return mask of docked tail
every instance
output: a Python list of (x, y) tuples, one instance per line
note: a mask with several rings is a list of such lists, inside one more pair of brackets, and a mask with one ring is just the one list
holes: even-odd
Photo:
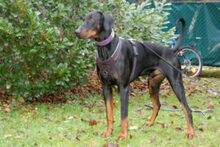
[(181, 32), (178, 38), (177, 42), (173, 48), (172, 49), (174, 52), (177, 51), (177, 50), (180, 46), (182, 41), (183, 35), (184, 37), (185, 24), (185, 20), (183, 18), (179, 18), (176, 22), (176, 31), (178, 31), (178, 27), (180, 20), (182, 23), (182, 27)]

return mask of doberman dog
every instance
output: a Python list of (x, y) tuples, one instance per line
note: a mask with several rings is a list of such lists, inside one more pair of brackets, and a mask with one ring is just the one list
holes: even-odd
[(176, 45), (172, 49), (148, 42), (142, 42), (135, 40), (123, 39), (114, 34), (113, 27), (114, 21), (113, 17), (106, 13), (101, 11), (94, 11), (85, 16), (83, 24), (75, 31), (78, 38), (85, 39), (91, 38), (96, 41), (98, 47), (97, 50), (97, 72), (102, 84), (104, 99), (105, 100), (107, 124), (107, 131), (103, 133), (103, 137), (112, 135), (113, 129), (113, 105), (112, 86), (117, 85), (119, 89), (121, 105), (121, 131), (118, 137), (120, 139), (126, 139), (128, 136), (128, 113), (129, 91), (129, 86), (131, 82), (135, 80), (138, 76), (145, 75), (149, 75), (148, 83), (150, 98), (152, 99), (153, 107), (153, 113), (150, 121), (144, 124), (148, 126), (152, 126), (158, 114), (161, 105), (159, 99), (159, 91), (162, 81), (167, 78), (171, 86), (181, 105), (186, 117), (188, 129), (187, 134), (187, 138), (192, 138), (194, 135), (193, 123), (191, 111), (186, 100), (182, 77), (181, 73), (176, 70), (165, 62), (159, 56), (163, 57), (165, 59), (176, 68), (181, 69), (181, 66), (176, 56), (175, 52), (178, 48), (180, 46), (184, 31), (185, 26), (185, 22), (182, 18), (177, 21), (176, 27), (178, 27), (179, 22), (182, 22), (182, 29)]

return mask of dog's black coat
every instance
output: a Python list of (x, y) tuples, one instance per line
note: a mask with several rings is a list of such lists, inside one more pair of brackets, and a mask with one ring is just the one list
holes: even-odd
[[(153, 106), (153, 114), (150, 121), (145, 125), (151, 126), (156, 118), (160, 108), (159, 95), (159, 90), (161, 83), (166, 76), (173, 90), (181, 104), (185, 113), (187, 120), (188, 130), (188, 134), (187, 134), (189, 138), (193, 137), (194, 133), (193, 128), (193, 124), (191, 111), (186, 101), (183, 83), (182, 82), (182, 75), (177, 71), (162, 60), (150, 50), (154, 51), (165, 59), (171, 64), (180, 70), (181, 68), (180, 64), (176, 56), (175, 51), (180, 45), (183, 33), (183, 28), (180, 37), (176, 46), (172, 49), (158, 45), (152, 43), (146, 42), (135, 41), (135, 45), (137, 49), (138, 53), (134, 76), (130, 79), (131, 74), (134, 61), (133, 59), (134, 55), (134, 51), (131, 42), (128, 40), (119, 38), (116, 34), (115, 36), (111, 43), (110, 43), (105, 46), (98, 46), (98, 54), (101, 60), (107, 60), (113, 53), (120, 39), (121, 41), (121, 49), (118, 57), (114, 64), (111, 68), (111, 80), (106, 80), (100, 73), (99, 67), (97, 65), (97, 71), (99, 76), (102, 83), (103, 92), (106, 106), (107, 115), (107, 120), (108, 130), (102, 136), (108, 136), (112, 134), (113, 126), (113, 104), (112, 89), (112, 85), (117, 85), (120, 91), (121, 107), (121, 132), (118, 138), (127, 138), (128, 122), (128, 112), (129, 90), (129, 86), (131, 82), (135, 80), (138, 76), (145, 75), (149, 76), (148, 82), (150, 97), (152, 98)], [(104, 12), (98, 11), (94, 11), (86, 16), (83, 23), (76, 31), (77, 36), (83, 39), (92, 38), (98, 41), (105, 40), (111, 33), (114, 21), (111, 16)], [(185, 26), (185, 22), (182, 20), (183, 26)]]

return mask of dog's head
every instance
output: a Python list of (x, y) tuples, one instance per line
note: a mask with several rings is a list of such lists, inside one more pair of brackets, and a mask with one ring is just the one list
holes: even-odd
[(82, 39), (86, 39), (90, 38), (97, 39), (99, 38), (99, 34), (102, 32), (111, 32), (114, 23), (114, 19), (108, 14), (104, 12), (98, 11), (94, 11), (85, 16), (83, 23), (75, 32), (77, 36), (78, 37)]

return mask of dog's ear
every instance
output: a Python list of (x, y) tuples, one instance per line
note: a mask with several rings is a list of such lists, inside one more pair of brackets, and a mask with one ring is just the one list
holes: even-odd
[(110, 31), (112, 29), (114, 22), (114, 21), (113, 17), (108, 14), (104, 12), (103, 13), (104, 21), (103, 25), (105, 30), (108, 31)]

